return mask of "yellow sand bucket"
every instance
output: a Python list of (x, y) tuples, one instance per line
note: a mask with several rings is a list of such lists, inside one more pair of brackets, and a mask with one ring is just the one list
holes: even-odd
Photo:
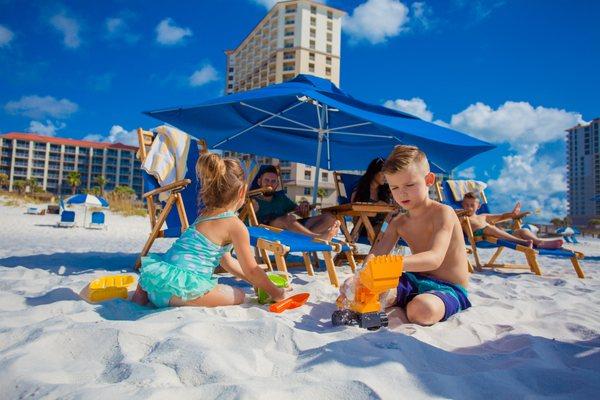
[(99, 278), (91, 281), (81, 294), (84, 298), (90, 302), (100, 302), (117, 298), (127, 299), (128, 295), (128, 287), (136, 281), (133, 275), (112, 275)]

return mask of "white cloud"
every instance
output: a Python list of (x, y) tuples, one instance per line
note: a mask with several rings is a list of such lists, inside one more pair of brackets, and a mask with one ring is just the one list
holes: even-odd
[(56, 124), (50, 120), (46, 120), (45, 126), (44, 123), (39, 121), (31, 121), (29, 127), (27, 128), (27, 132), (42, 134), (43, 135), (54, 136), (58, 130), (65, 128), (66, 124), (62, 122), (56, 122)]
[(57, 14), (50, 18), (50, 22), (53, 27), (63, 34), (63, 42), (66, 47), (71, 48), (78, 48), (81, 44), (81, 40), (79, 36), (80, 26), (79, 22), (73, 18), (67, 17), (64, 12), (63, 13)]
[(534, 211), (539, 210), (540, 214), (535, 217), (548, 220), (556, 216), (565, 216), (567, 212), (565, 165), (561, 164), (557, 165), (547, 158), (540, 157), (538, 153), (532, 154), (516, 154), (503, 157), (503, 167), (498, 177), (488, 181), (491, 196), (489, 196), (494, 204), (494, 211), (503, 212), (511, 209), (516, 201), (521, 201), (523, 211)]
[(134, 146), (138, 146), (137, 134), (137, 130), (135, 129), (129, 131), (125, 130), (122, 126), (118, 125), (113, 125), (110, 130), (107, 136), (98, 134), (91, 134), (84, 137), (83, 140), (87, 140), (94, 141), (112, 143), (120, 143)]
[(135, 34), (131, 32), (128, 20), (132, 18), (132, 14), (128, 13), (123, 13), (123, 16), (115, 17), (110, 17), (105, 20), (106, 38), (110, 40), (122, 40), (130, 44), (134, 44), (140, 40), (140, 35)]
[(66, 118), (78, 110), (78, 105), (67, 99), (58, 100), (51, 96), (47, 96), (43, 97), (35, 95), (30, 96), (24, 96), (15, 101), (10, 101), (5, 105), (5, 109), (8, 113), (21, 115), (33, 118), (40, 119), (45, 117)]
[(457, 175), (459, 178), (466, 179), (475, 179), (476, 177), (475, 171), (475, 167), (471, 166), (471, 167), (466, 168), (458, 172)]
[(433, 23), (431, 17), (433, 13), (432, 8), (424, 2), (416, 2), (411, 5), (412, 13), (413, 25), (424, 30), (430, 29)]
[(373, 44), (384, 42), (390, 37), (396, 36), (408, 28), (405, 26), (409, 20), (408, 14), (410, 10), (404, 4), (397, 0), (367, 0), (366, 2), (356, 7), (350, 16), (344, 18), (343, 24), (344, 32), (350, 35), (351, 38), (356, 41), (366, 40)]
[(433, 115), (431, 111), (427, 109), (427, 105), (423, 99), (416, 97), (409, 100), (402, 99), (390, 100), (385, 101), (384, 106), (390, 108), (405, 112), (411, 114), (420, 118), (427, 121), (432, 121)]
[(515, 149), (520, 151), (535, 152), (539, 144), (555, 141), (565, 137), (565, 130), (583, 121), (581, 114), (554, 108), (534, 107), (527, 102), (521, 102), (507, 101), (495, 110), (489, 106), (480, 102), (471, 105), (459, 113), (452, 115), (450, 125), (454, 128), (472, 134), (484, 140), (496, 143), (507, 142)]
[(171, 18), (166, 18), (159, 23), (156, 28), (156, 41), (161, 44), (166, 45), (174, 45), (180, 43), (184, 38), (188, 36), (192, 36), (192, 31), (188, 28), (184, 28), (176, 26)]
[(219, 79), (218, 73), (212, 65), (208, 64), (202, 67), (201, 69), (197, 70), (190, 76), (189, 80), (189, 84), (194, 87), (201, 86)]
[(0, 25), (0, 48), (3, 47), (8, 46), (11, 41), (12, 41), (14, 37), (14, 33), (3, 25)]

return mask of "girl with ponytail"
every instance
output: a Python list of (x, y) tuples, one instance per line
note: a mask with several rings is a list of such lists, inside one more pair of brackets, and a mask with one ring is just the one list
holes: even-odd
[[(250, 245), (248, 230), (235, 212), (243, 205), (247, 189), (244, 178), (244, 173), (238, 161), (234, 159), (224, 159), (213, 153), (207, 153), (200, 156), (196, 166), (196, 172), (202, 187), (198, 195), (203, 208), (195, 222), (177, 239), (169, 250), (163, 255), (152, 253), (143, 258), (139, 283), (133, 301), (144, 305), (149, 299), (156, 307), (177, 306), (196, 306), (211, 307), (242, 304), (245, 297), (244, 292), (240, 289), (217, 283), (217, 278), (213, 276), (215, 268), (220, 265), (235, 276), (245, 280), (254, 286), (264, 289), (276, 302), (284, 297), (284, 291), (273, 284), (255, 261)], [(237, 259), (231, 255), (231, 249), (235, 249)]]

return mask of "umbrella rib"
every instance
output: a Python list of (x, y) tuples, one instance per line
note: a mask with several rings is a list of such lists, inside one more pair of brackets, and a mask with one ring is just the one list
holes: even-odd
[(299, 102), (293, 106), (276, 114), (271, 112), (249, 104), (240, 101), (240, 104), (245, 106), (265, 113), (271, 115), (271, 117), (265, 120), (260, 122), (259, 125), (273, 118), (280, 118), (289, 122), (291, 122), (309, 129), (315, 130), (315, 128), (311, 126), (280, 115), (286, 112), (299, 105), (304, 104), (304, 102)]
[(387, 135), (367, 134), (361, 133), (343, 132), (338, 131), (334, 132), (331, 132), (337, 134), (335, 135), (353, 136), (372, 137), (390, 139), (395, 139), (399, 141), (401, 141), (399, 139), (394, 136)]
[(362, 126), (369, 125), (373, 124), (371, 123), (373, 122), (363, 122), (365, 123), (361, 123), (350, 125), (344, 126), (328, 129), (329, 132), (339, 131), (340, 130), (345, 129)]
[[(211, 147), (215, 148), (229, 141), (258, 126), (278, 116), (276, 115), (278, 114), (272, 114), (272, 115), (257, 123), (241, 131), (234, 135), (219, 142), (213, 146)], [(280, 112), (281, 113), (286, 112), (304, 103), (300, 102), (299, 102), (294, 104), (286, 109)], [(242, 103), (239, 104), (247, 105), (248, 104)], [(253, 106), (248, 106), (251, 107)]]
[(317, 131), (313, 129), (309, 129), (290, 127), (281, 126), (269, 125), (265, 125), (261, 124), (260, 126), (266, 128), (281, 129), (288, 130), (292, 130), (309, 132), (313, 133)]

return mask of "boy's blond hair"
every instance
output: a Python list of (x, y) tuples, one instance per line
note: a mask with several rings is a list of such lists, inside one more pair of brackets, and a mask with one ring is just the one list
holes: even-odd
[(406, 170), (410, 165), (414, 164), (425, 172), (429, 173), (429, 164), (425, 153), (415, 146), (403, 145), (399, 145), (394, 147), (393, 151), (389, 155), (384, 164), (382, 170), (384, 173), (391, 174), (401, 171)]

